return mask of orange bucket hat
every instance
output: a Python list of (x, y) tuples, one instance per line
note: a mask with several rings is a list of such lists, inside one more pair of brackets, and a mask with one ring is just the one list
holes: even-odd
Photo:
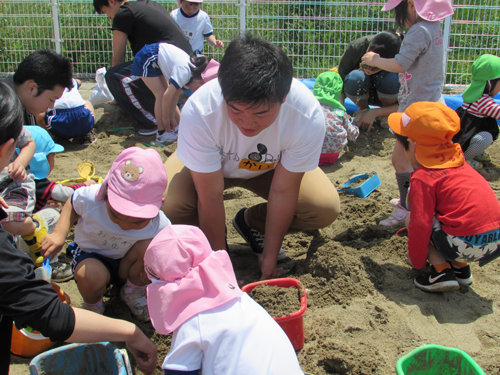
[(441, 103), (437, 102), (419, 102), (411, 105), (402, 113), (394, 113), (389, 116), (388, 122), (390, 127), (394, 133), (410, 138), (416, 145), (416, 157), (418, 162), (425, 167), (433, 169), (440, 169), (456, 167), (463, 165), (465, 160), (461, 146), (457, 143), (452, 143), (452, 138), (460, 129), (460, 119), (456, 113), (452, 109)]

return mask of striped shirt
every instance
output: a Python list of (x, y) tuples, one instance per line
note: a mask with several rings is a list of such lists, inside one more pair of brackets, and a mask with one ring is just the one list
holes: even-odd
[(490, 117), (500, 119), (500, 105), (495, 102), (492, 97), (487, 94), (483, 94), (480, 99), (471, 104), (464, 102), (462, 106), (467, 112), (478, 117), (484, 118), (485, 117)]

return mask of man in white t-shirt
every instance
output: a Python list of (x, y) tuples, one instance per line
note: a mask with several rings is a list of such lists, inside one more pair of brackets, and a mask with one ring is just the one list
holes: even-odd
[(174, 224), (197, 225), (202, 229), (214, 250), (226, 249), (225, 236), (225, 214), (223, 200), (223, 190), (235, 186), (246, 188), (268, 201), (240, 211), (232, 221), (235, 228), (258, 256), (263, 279), (279, 277), (276, 261), (285, 257), (281, 244), (286, 233), (322, 228), (331, 224), (340, 212), (339, 196), (334, 186), (318, 165), (325, 129), (323, 111), (313, 94), (301, 83), (293, 78), (293, 67), (290, 60), (280, 48), (265, 40), (246, 35), (231, 42), (220, 65), (218, 81), (213, 80), (202, 86), (185, 104), (181, 116), (177, 151), (165, 162), (169, 183), (165, 195), (164, 211)]

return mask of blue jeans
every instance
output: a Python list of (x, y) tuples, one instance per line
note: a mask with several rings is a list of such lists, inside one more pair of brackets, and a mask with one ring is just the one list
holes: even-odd
[(400, 85), (398, 75), (399, 74), (386, 71), (381, 71), (375, 74), (369, 75), (360, 70), (353, 70), (344, 78), (344, 91), (347, 97), (351, 99), (355, 103), (359, 100), (367, 100), (369, 105), (381, 106), (380, 98), (393, 99), (398, 97)]

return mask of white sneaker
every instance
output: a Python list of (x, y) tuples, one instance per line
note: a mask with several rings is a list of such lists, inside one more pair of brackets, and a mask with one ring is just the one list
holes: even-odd
[(155, 142), (160, 143), (171, 143), (177, 140), (177, 133), (174, 132), (176, 131), (168, 132), (165, 131), (162, 135), (160, 135), (157, 133)]
[(386, 226), (394, 226), (402, 224), (404, 224), (407, 216), (410, 212), (403, 207), (398, 203), (396, 208), (395, 209), (388, 218), (379, 222), (379, 225)]
[(146, 286), (142, 287), (135, 288), (131, 288), (126, 284), (122, 287), (120, 295), (122, 300), (127, 304), (130, 309), (133, 315), (139, 320), (143, 322), (147, 322), (150, 320), (147, 302)]

